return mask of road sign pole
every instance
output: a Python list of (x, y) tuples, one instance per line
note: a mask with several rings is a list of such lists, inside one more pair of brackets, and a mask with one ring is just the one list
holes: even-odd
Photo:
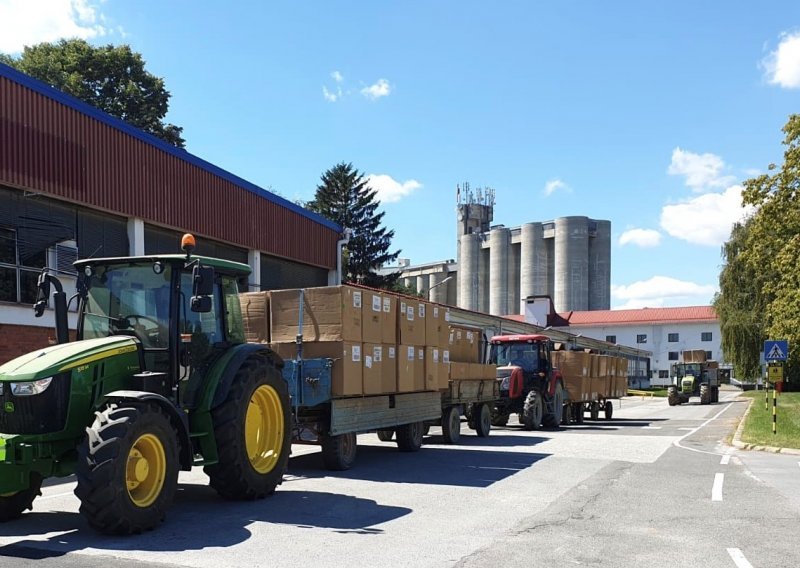
[(773, 389), (773, 402), (772, 425), (772, 430), (774, 435), (776, 434), (777, 414), (777, 400), (776, 393), (777, 389)]

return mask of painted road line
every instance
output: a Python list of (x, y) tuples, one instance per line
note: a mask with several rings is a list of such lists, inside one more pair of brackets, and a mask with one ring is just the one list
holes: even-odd
[(673, 445), (682, 449), (702, 454), (721, 455), (717, 452), (707, 451), (688, 447), (681, 444), (681, 441), (720, 417), (724, 412), (730, 408), (733, 404), (729, 403), (717, 413), (712, 418), (706, 419), (703, 423), (693, 430), (683, 435), (677, 440), (673, 442)]
[(686, 427), (679, 427), (678, 430), (687, 431), (694, 431), (695, 429), (696, 428)]
[(728, 553), (738, 568), (754, 568), (745, 557), (739, 548), (727, 548)]
[(716, 473), (712, 489), (712, 501), (722, 501), (722, 491), (724, 479), (724, 473)]
[(663, 428), (660, 426), (643, 426), (642, 429), (657, 430), (659, 430)]
[(730, 454), (726, 454), (722, 456), (720, 463), (720, 465), (728, 465), (730, 460)]

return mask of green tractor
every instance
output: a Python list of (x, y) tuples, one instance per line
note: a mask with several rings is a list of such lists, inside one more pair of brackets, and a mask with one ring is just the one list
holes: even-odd
[(718, 370), (714, 361), (703, 361), (701, 362), (683, 362), (672, 365), (672, 378), (673, 384), (668, 387), (668, 405), (673, 406), (688, 403), (692, 396), (699, 397), (702, 405), (719, 402), (719, 387)]
[(202, 465), (211, 485), (224, 499), (251, 500), (271, 495), (282, 480), (290, 452), (291, 414), (287, 385), (281, 375), (282, 359), (264, 345), (245, 343), (236, 282), (250, 273), (248, 265), (223, 260), (191, 256), (195, 239), (187, 234), (182, 241), (183, 254), (79, 260), (76, 264), (78, 319), (76, 341), (69, 342), (66, 296), (60, 281), (46, 269), (40, 275), (36, 315), (42, 315), (54, 286), (57, 344), (31, 352), (0, 366), (0, 522), (15, 519), (32, 506), (44, 478), (76, 475), (80, 510), (93, 528), (105, 534), (130, 534), (152, 529), (162, 521), (176, 491), (179, 471)]

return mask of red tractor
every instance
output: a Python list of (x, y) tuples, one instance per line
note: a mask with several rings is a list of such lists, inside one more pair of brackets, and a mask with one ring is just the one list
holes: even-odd
[(535, 430), (543, 426), (556, 427), (561, 423), (566, 394), (560, 372), (553, 368), (551, 359), (552, 341), (545, 335), (505, 335), (491, 337), (489, 363), (497, 364), (497, 379), (500, 384), (500, 398), (496, 401), (492, 413), (492, 424), (496, 426), (505, 426), (511, 414), (518, 414), (520, 424), (527, 430)]

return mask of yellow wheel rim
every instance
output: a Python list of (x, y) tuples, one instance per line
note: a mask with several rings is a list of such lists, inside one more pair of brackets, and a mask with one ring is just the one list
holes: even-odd
[(282, 450), (284, 434), (284, 418), (281, 400), (276, 390), (268, 385), (261, 385), (254, 391), (248, 406), (245, 422), (245, 439), (247, 455), (251, 465), (258, 473), (263, 474), (270, 472), (276, 465)]
[(126, 470), (126, 480), (127, 490), (133, 504), (142, 508), (152, 505), (161, 493), (164, 484), (166, 473), (166, 455), (163, 445), (157, 436), (150, 434), (143, 434), (135, 442), (129, 451)]

